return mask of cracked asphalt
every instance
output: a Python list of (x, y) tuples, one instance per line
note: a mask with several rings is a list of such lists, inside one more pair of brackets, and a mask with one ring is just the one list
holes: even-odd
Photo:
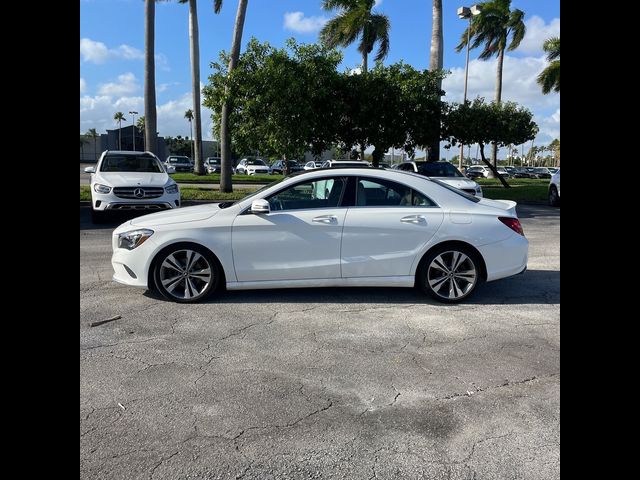
[[(559, 239), (561, 211), (544, 206), (518, 206), (518, 212), (530, 244), (528, 271), (523, 275), (485, 284), (465, 304), (450, 306), (439, 304), (410, 289), (375, 288), (233, 291), (198, 305), (171, 304), (143, 291), (112, 283), (110, 235), (116, 224), (93, 226), (86, 206), (80, 210), (80, 466), (82, 479), (306, 479), (311, 478), (378, 479), (405, 478), (448, 479), (559, 479), (560, 292)], [(92, 328), (89, 324), (117, 315), (122, 318)]]

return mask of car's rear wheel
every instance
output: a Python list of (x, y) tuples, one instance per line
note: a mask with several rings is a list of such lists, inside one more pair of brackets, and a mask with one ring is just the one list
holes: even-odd
[(551, 186), (549, 190), (549, 203), (551, 206), (558, 207), (560, 206), (560, 198), (558, 194), (557, 189), (555, 185), (551, 185)]
[(439, 301), (445, 303), (457, 303), (468, 297), (482, 281), (481, 262), (472, 250), (463, 246), (445, 246), (435, 249), (427, 255), (422, 264), (417, 280), (420, 287), (423, 291)]
[(181, 303), (191, 303), (199, 301), (210, 295), (218, 286), (221, 275), (221, 271), (218, 262), (205, 248), (194, 244), (177, 244), (164, 249), (158, 256), (154, 269), (154, 281), (159, 292), (167, 299)]

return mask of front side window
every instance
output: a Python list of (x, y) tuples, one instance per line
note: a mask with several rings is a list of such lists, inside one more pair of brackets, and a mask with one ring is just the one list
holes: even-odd
[(137, 155), (123, 155), (115, 154), (113, 155), (108, 155), (104, 158), (100, 167), (100, 172), (131, 172), (154, 173), (162, 173), (165, 171), (154, 157), (145, 154)]
[(390, 181), (381, 179), (365, 178), (360, 178), (357, 185), (356, 202), (356, 206), (435, 206), (435, 203), (419, 192), (405, 185)]
[(346, 181), (346, 179), (341, 177), (331, 177), (296, 184), (267, 198), (272, 211), (323, 208), (330, 208), (339, 207)]

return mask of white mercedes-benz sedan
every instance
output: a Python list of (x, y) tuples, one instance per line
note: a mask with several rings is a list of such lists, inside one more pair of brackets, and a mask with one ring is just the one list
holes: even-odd
[(114, 232), (112, 240), (114, 280), (128, 285), (157, 290), (166, 298), (178, 302), (196, 302), (204, 299), (222, 286), (229, 290), (298, 287), (340, 287), (355, 286), (418, 287), (439, 301), (451, 303), (466, 299), (482, 282), (499, 279), (523, 272), (527, 266), (528, 245), (512, 201), (482, 199), (422, 175), (394, 170), (348, 168), (344, 169), (320, 169), (293, 174), (238, 201), (196, 206), (145, 215), (122, 224)]

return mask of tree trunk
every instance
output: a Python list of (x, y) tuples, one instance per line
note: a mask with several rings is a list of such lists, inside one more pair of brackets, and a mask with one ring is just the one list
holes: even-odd
[(372, 153), (372, 164), (374, 168), (378, 168), (379, 166), (380, 161), (384, 156), (384, 152), (380, 149), (377, 147), (375, 147), (373, 152)]
[(367, 73), (368, 71), (368, 55), (365, 51), (365, 53), (363, 53), (362, 72), (363, 73)]
[[(443, 31), (442, 8), (442, 0), (432, 0), (432, 32), (430, 48), (430, 55), (429, 70), (432, 71), (442, 70), (443, 66)], [(432, 162), (440, 161), (440, 139), (432, 141), (427, 147), (427, 161)], [(442, 85), (442, 80), (438, 80), (438, 88), (440, 89)]]
[(119, 150), (122, 150), (121, 143), (121, 120), (119, 120)]
[(505, 188), (511, 188), (504, 178), (500, 175), (495, 166), (490, 163), (485, 157), (484, 150), (484, 144), (480, 143), (479, 145), (480, 149), (481, 158), (484, 163), (490, 168), (493, 173), (494, 177), (499, 179), (502, 184)]
[[(233, 192), (232, 181), (231, 138), (229, 128), (229, 117), (230, 99), (227, 98), (223, 105), (221, 115), (221, 130), (220, 134), (221, 144), (221, 164), (220, 191), (225, 192)], [(242, 36), (248, 0), (239, 0), (237, 13), (235, 22), (231, 53), (228, 69), (228, 75), (234, 70), (239, 59)]]
[(287, 176), (288, 175), (290, 174), (288, 162), (287, 157), (286, 155), (283, 155), (283, 175)]
[[(504, 55), (504, 48), (501, 48), (498, 53), (497, 69), (496, 78), (496, 85), (495, 100), (497, 104), (501, 103), (502, 82), (502, 78)], [(497, 165), (497, 146), (494, 141), (492, 144), (491, 156), (491, 160), (495, 168)]]
[(192, 133), (192, 141), (194, 144), (194, 152), (195, 172), (198, 176), (204, 174), (204, 163), (202, 152), (202, 129), (201, 112), (200, 89), (199, 42), (199, 33), (196, 0), (190, 0), (189, 5), (189, 25), (190, 47), (192, 78), (192, 98), (194, 117), (194, 129), (195, 133)]
[(155, 49), (154, 44), (155, 26), (154, 28), (155, 16), (155, 0), (145, 0), (145, 79), (144, 92), (145, 124), (145, 143), (147, 150), (158, 156), (157, 133), (156, 94), (155, 85), (155, 60), (154, 55)]

